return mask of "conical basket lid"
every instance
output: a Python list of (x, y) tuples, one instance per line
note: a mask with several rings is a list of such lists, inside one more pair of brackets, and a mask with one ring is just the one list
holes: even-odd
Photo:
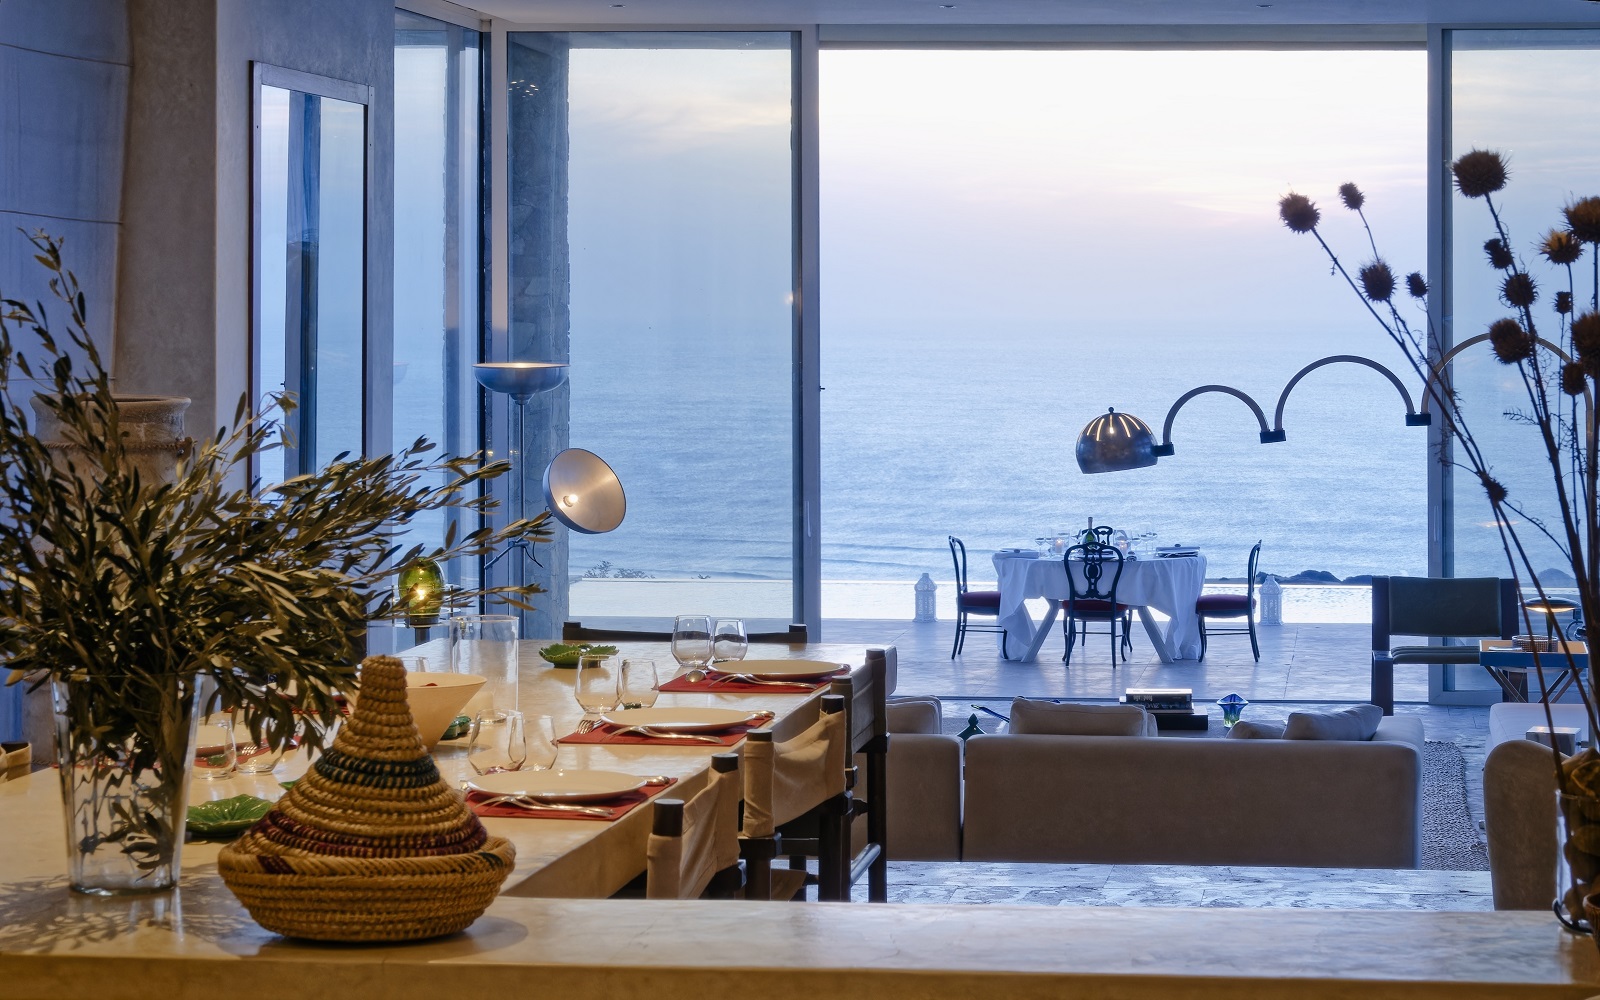
[(326, 855), (363, 858), (415, 857), (469, 853), (482, 847), (488, 836), (478, 818), (441, 778), (415, 727), (407, 699), (404, 666), (394, 657), (377, 656), (362, 663), (360, 695), (352, 715), (345, 721), (332, 745), (257, 824), (236, 843), (235, 850), (262, 855)]

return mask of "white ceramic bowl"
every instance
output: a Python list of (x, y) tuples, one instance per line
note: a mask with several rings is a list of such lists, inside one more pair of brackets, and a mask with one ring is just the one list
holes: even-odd
[(446, 673), (409, 673), (406, 678), (408, 702), (414, 719), (425, 746), (431, 750), (470, 700), (486, 682), (486, 678), (478, 675)]

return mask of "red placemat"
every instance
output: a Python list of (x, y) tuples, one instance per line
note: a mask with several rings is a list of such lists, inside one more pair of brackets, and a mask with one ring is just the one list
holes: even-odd
[(600, 802), (580, 803), (585, 806), (607, 809), (609, 815), (602, 815), (556, 809), (525, 808), (509, 805), (488, 805), (482, 804), (497, 797), (494, 793), (474, 791), (468, 793), (466, 800), (473, 812), (480, 817), (505, 818), (527, 818), (573, 820), (615, 821), (678, 781), (674, 777), (665, 784), (628, 792)]
[[(594, 744), (672, 746), (707, 749), (715, 744), (698, 740), (659, 738), (636, 733), (618, 734), (618, 728), (607, 724), (601, 724), (586, 733), (572, 733), (557, 740), (562, 744)], [(749, 731), (767, 724), (770, 720), (760, 721), (737, 725), (726, 730), (697, 734), (716, 738), (724, 746), (730, 747), (741, 741)]]
[(729, 676), (712, 673), (698, 683), (689, 681), (686, 675), (681, 675), (661, 685), (660, 690), (664, 692), (676, 693), (810, 693), (831, 683), (831, 677), (813, 681), (809, 680), (786, 683), (754, 683)]

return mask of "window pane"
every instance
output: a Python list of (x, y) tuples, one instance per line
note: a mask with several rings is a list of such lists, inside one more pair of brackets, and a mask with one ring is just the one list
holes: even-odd
[(1318, 201), (1328, 237), (1353, 265), (1371, 256), (1358, 219), (1338, 205), (1338, 185), (1358, 181), (1383, 252), (1401, 272), (1425, 267), (1425, 53), (1421, 51), (823, 51), (821, 69), (823, 580), (893, 582), (880, 588), (824, 586), (824, 617), (908, 617), (919, 573), (952, 579), (946, 534), (965, 537), (976, 587), (993, 578), (987, 554), (1089, 519), (1205, 548), (1210, 576), (1243, 577), (1249, 546), (1265, 539), (1261, 569), (1283, 575), (1318, 569), (1341, 579), (1377, 572), (1426, 572), (1426, 431), (1406, 426), (1396, 390), (1372, 370), (1345, 365), (1317, 370), (1296, 388), (1285, 413), (1286, 444), (1260, 445), (1257, 423), (1240, 401), (1213, 393), (1193, 400), (1176, 418), (1173, 456), (1141, 472), (1083, 476), (1073, 459), (1076, 435), (1109, 406), (1141, 416), (1160, 437), (1167, 409), (1186, 390), (1213, 382), (1241, 388), (1271, 413), (1288, 379), (1305, 364), (1338, 353), (1365, 355), (1400, 371), (1402, 359), (1310, 240), (1283, 228), (1276, 200), (1291, 188)]
[[(570, 537), (571, 617), (660, 616), (696, 611), (785, 620), (792, 614), (792, 542), (793, 173), (790, 34), (782, 33), (514, 35), (513, 46), (540, 45), (548, 60), (566, 60), (565, 173), (540, 172), (512, 147), (513, 338), (521, 324), (556, 323), (558, 286), (545, 296), (521, 295), (526, 281), (542, 282), (564, 264), (570, 265), (570, 444), (598, 453), (615, 468), (628, 494), (628, 518), (614, 533)], [(551, 225), (533, 201), (537, 184), (566, 185), (566, 243), (571, 258), (535, 267), (535, 252), (516, 248), (546, 237)], [(511, 56), (514, 131), (521, 112), (549, 95)]]
[[(480, 275), (481, 73), (479, 33), (407, 12), (397, 12), (395, 62), (395, 183), (394, 444), (399, 449), (424, 436), (439, 447), (432, 455), (470, 455), (479, 449), (477, 413), (478, 395), (471, 367), (478, 358), (480, 339)], [(439, 546), (450, 522), (442, 511), (415, 522), (399, 544)], [(448, 582), (476, 587), (479, 562), (474, 558), (444, 567)], [(472, 530), (476, 523), (461, 523), (457, 532)], [(463, 521), (459, 512), (450, 511), (448, 518)]]

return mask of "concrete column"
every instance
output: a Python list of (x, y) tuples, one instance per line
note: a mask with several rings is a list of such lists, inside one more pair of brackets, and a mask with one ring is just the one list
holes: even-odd
[[(514, 32), (508, 46), (509, 134), (510, 358), (502, 360), (570, 361), (570, 264), (567, 234), (568, 190), (568, 48), (564, 35)], [(567, 386), (535, 398), (527, 407), (523, 471), (525, 496), (530, 513), (542, 509), (542, 476), (547, 463), (570, 441), (570, 395)], [(523, 635), (557, 636), (568, 609), (568, 560), (567, 529), (558, 526), (555, 543), (537, 547), (542, 566), (526, 565), (526, 572), (547, 591), (532, 601), (539, 610), (524, 614)], [(502, 441), (512, 425), (490, 428)]]

